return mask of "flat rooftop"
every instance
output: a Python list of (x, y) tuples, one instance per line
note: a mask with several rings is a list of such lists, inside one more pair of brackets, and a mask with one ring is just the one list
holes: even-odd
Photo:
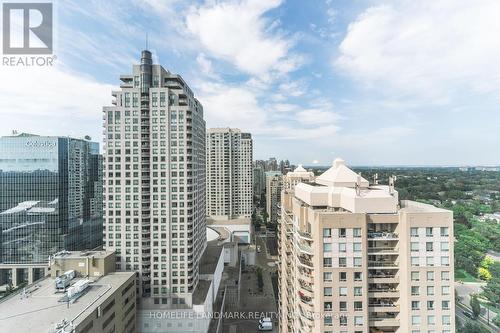
[(207, 224), (208, 226), (215, 225), (250, 225), (251, 223), (251, 218), (239, 218), (224, 220), (213, 219), (211, 218), (207, 218)]
[[(65, 293), (55, 293), (54, 284), (55, 279), (47, 277), (26, 288), (25, 296), (21, 291), (6, 297), (0, 300), (0, 332), (55, 332), (55, 325), (59, 323), (64, 319), (71, 321), (76, 325), (84, 319), (131, 277), (136, 273), (133, 272), (118, 272), (109, 274), (90, 284), (85, 293), (72, 304), (68, 305), (60, 300), (64, 297)], [(81, 279), (76, 278), (72, 281), (73, 283)]]
[(404, 211), (414, 213), (433, 213), (438, 212), (447, 213), (451, 212), (451, 211), (433, 206), (434, 205), (408, 200), (401, 200), (400, 203), (401, 211)]
[(113, 254), (115, 252), (109, 251), (103, 251), (105, 250), (97, 251), (93, 250), (89, 250), (87, 251), (62, 251), (57, 253), (52, 257), (55, 259), (78, 259), (90, 257), (99, 258), (104, 258), (108, 256)]
[(213, 281), (207, 280), (199, 280), (197, 285), (193, 293), (192, 297), (192, 301), (194, 305), (202, 304), (205, 302), (208, 291), (212, 282)]
[(201, 274), (212, 274), (214, 273), (222, 251), (223, 247), (222, 245), (218, 245), (218, 241), (210, 241), (212, 242), (207, 242), (207, 246), (202, 256), (200, 261), (199, 272)]

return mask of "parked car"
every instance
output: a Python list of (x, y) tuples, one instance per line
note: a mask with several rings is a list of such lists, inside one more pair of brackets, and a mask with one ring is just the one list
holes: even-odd
[(469, 311), (465, 311), (463, 312), (464, 316), (465, 316), (469, 318), (473, 319), (474, 315), (470, 312)]
[(272, 322), (268, 321), (264, 321), (266, 322), (259, 323), (258, 329), (260, 330), (258, 331), (271, 331), (273, 330), (273, 326)]

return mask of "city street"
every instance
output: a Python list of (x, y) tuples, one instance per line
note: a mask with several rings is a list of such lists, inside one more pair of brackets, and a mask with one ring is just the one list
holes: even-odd
[[(224, 333), (239, 333), (254, 332), (258, 331), (258, 322), (261, 316), (271, 317), (273, 320), (273, 332), (278, 332), (277, 325), (277, 313), (276, 302), (273, 290), (271, 275), (276, 269), (274, 265), (275, 259), (268, 257), (267, 252), (266, 240), (258, 235), (256, 237), (256, 245), (261, 247), (261, 252), (256, 254), (256, 266), (247, 266), (245, 270), (242, 274), (241, 285), (240, 306), (237, 308), (226, 309), (226, 315), (231, 312), (234, 318), (224, 319)], [(258, 291), (256, 270), (258, 266), (262, 269), (264, 286), (262, 292)]]
[[(479, 293), (483, 290), (481, 288), (487, 284), (480, 282), (463, 282), (465, 283), (455, 282), (455, 288), (456, 292), (461, 304), (456, 304), (456, 316), (464, 322), (469, 319), (462, 313), (467, 312), (471, 312), (470, 305), (470, 295)], [(497, 314), (482, 306), (482, 313), (478, 319), (482, 324), (486, 325), (493, 332), (500, 332), (500, 330), (490, 322)], [(488, 326), (488, 314), (489, 316), (490, 325)]]

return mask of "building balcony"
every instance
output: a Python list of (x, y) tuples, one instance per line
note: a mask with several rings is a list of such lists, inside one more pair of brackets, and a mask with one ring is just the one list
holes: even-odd
[(388, 317), (371, 317), (369, 323), (370, 327), (398, 327), (400, 326), (400, 322), (398, 318), (394, 317), (386, 316)]
[(379, 231), (375, 232), (368, 232), (368, 239), (373, 240), (398, 240), (398, 234), (394, 232), (384, 231)]
[(302, 253), (312, 256), (313, 255), (313, 251), (311, 247), (305, 244), (301, 243), (297, 243), (297, 247), (299, 252)]
[(299, 238), (309, 241), (313, 241), (312, 236), (310, 233), (299, 230), (298, 229), (297, 233), (299, 237)]
[(368, 268), (371, 269), (397, 269), (399, 268), (398, 264), (399, 265), (397, 261), (387, 261), (382, 260), (378, 261), (368, 261)]
[(390, 313), (399, 312), (400, 310), (400, 306), (397, 304), (390, 305), (374, 304), (369, 304), (369, 310), (370, 312), (379, 313)]
[(379, 255), (398, 255), (399, 253), (399, 248), (395, 247), (369, 247), (368, 250), (368, 254)]
[(313, 270), (314, 268), (311, 260), (308, 259), (300, 256), (299, 255), (298, 260), (299, 265), (300, 265), (308, 269)]

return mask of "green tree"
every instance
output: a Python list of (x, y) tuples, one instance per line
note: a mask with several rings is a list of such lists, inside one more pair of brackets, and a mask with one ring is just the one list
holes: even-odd
[(492, 320), (492, 321), (496, 326), (500, 327), (500, 315), (496, 315)]
[(483, 295), (491, 302), (496, 306), (500, 306), (500, 262), (496, 262), (491, 265), (489, 270), (491, 274), (492, 278), (488, 281), (486, 286), (483, 287)]
[(479, 317), (481, 309), (481, 305), (476, 295), (472, 296), (470, 300), (470, 304), (474, 318), (475, 318)]
[(465, 323), (465, 325), (457, 332), (462, 333), (490, 333), (490, 331), (486, 328), (480, 324), (469, 320)]

